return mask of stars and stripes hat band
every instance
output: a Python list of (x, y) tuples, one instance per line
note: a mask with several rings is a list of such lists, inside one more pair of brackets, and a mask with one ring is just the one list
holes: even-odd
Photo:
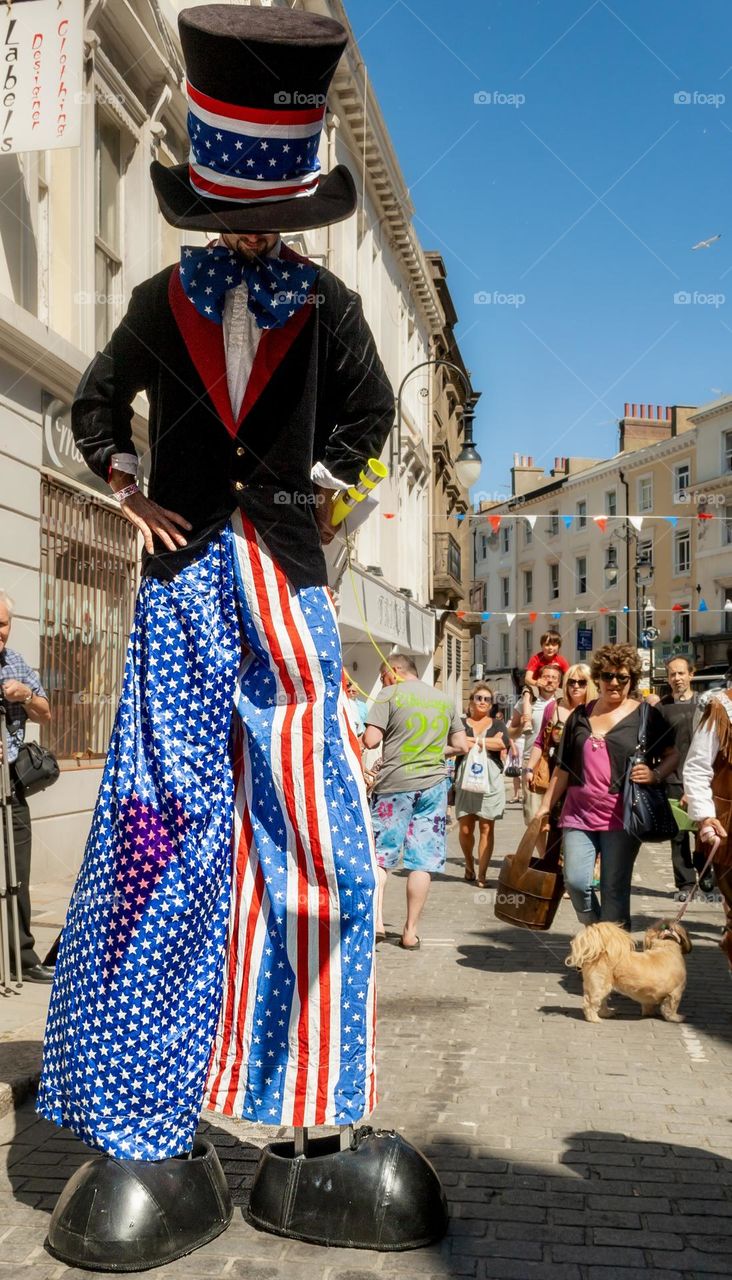
[(178, 19), (187, 80), (189, 153), (184, 163), (167, 167), (154, 160), (150, 173), (163, 215), (175, 226), (206, 231), (292, 231), (324, 226), (349, 216), (357, 206), (353, 179), (343, 164), (323, 175), (318, 153), (326, 112), (328, 88), (348, 40), (343, 25), (326, 16), (287, 8), (252, 7), (248, 5), (215, 4), (183, 9)]
[[(208, 197), (246, 202), (312, 195), (317, 187), (320, 168), (318, 150), (325, 112), (325, 103), (302, 110), (245, 107), (221, 101), (199, 91), (188, 82), (188, 127), (191, 144), (189, 176), (192, 187)], [(283, 92), (283, 98), (291, 98), (290, 94)]]

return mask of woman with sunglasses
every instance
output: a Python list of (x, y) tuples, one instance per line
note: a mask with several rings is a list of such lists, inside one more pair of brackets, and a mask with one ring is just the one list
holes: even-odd
[[(590, 667), (584, 663), (578, 663), (568, 668), (563, 691), (557, 699), (546, 706), (525, 772), (528, 787), (533, 792), (535, 772), (543, 755), (547, 757), (550, 781), (542, 796), (541, 815), (549, 814), (551, 818), (551, 828), (556, 839), (560, 839), (557, 829), (559, 805), (555, 805), (553, 797), (553, 779), (556, 768), (558, 748), (567, 719), (575, 708), (595, 698), (597, 694), (591, 675)], [(537, 843), (537, 854), (544, 856), (547, 845), (548, 826), (541, 834)]]
[(455, 780), (455, 815), (459, 824), (459, 839), (465, 862), (465, 881), (476, 882), (474, 842), (476, 820), (479, 826), (477, 885), (485, 888), (487, 869), (493, 852), (495, 820), (503, 816), (505, 805), (505, 787), (501, 764), (501, 753), (509, 748), (510, 742), (504, 721), (495, 720), (491, 714), (493, 696), (489, 685), (479, 683), (474, 688), (470, 697), (467, 713), (463, 718), (467, 737), (476, 739), (479, 747), (487, 752), (488, 767), (492, 785), (489, 793), (478, 793), (461, 789), (465, 757), (457, 765)]
[[(564, 796), (562, 812), (564, 879), (580, 923), (587, 924), (600, 920), (612, 921), (629, 930), (631, 877), (640, 842), (623, 829), (623, 787), (628, 761), (636, 753), (641, 706), (635, 691), (642, 668), (636, 649), (629, 645), (607, 645), (592, 655), (591, 674), (600, 691), (597, 699), (575, 709), (568, 720), (559, 747), (557, 765), (549, 799), (554, 804)], [(643, 784), (662, 781), (675, 768), (678, 758), (670, 726), (654, 706), (648, 708), (646, 763), (633, 765), (631, 780)], [(597, 852), (601, 855), (600, 900), (591, 885)]]

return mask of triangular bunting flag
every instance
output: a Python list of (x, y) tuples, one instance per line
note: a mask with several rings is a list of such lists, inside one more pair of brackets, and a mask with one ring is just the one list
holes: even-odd
[(608, 608), (606, 607), (601, 607), (600, 606), (599, 611), (600, 614), (604, 614), (608, 612)]
[(457, 513), (456, 518), (458, 523), (462, 522), (465, 518), (466, 518), (465, 513)]
[(643, 516), (629, 516), (628, 520), (632, 527), (638, 531), (642, 530), (643, 522)]
[(625, 613), (629, 613), (630, 611), (629, 606), (625, 605), (622, 608), (622, 612)]
[(572, 523), (573, 517), (570, 515), (564, 515), (562, 518), (564, 524), (566, 528), (570, 528)]
[(456, 617), (459, 619), (464, 619), (466, 615), (465, 611), (456, 611)]
[(603, 532), (605, 532), (607, 525), (607, 517), (603, 516), (594, 516), (593, 519), (599, 529)]
[(556, 620), (560, 619), (562, 615), (561, 612), (553, 612), (551, 615), (552, 619)]
[(703, 521), (709, 520), (713, 519), (713, 515), (708, 512), (701, 511), (697, 513), (698, 520)]
[(668, 522), (675, 528), (678, 524), (678, 516), (666, 516), (665, 519)]
[(529, 621), (533, 623), (534, 622), (536, 621), (537, 617), (537, 612), (533, 611), (529, 613)]
[(533, 530), (535, 526), (537, 517), (536, 515), (528, 515), (524, 517), (528, 523), (530, 528)]
[(684, 606), (678, 603), (672, 606), (672, 612), (683, 612)]
[(394, 518), (396, 513), (383, 513), (384, 518), (388, 519), (392, 519)]
[(506, 622), (509, 627), (511, 626), (516, 617), (515, 613), (506, 613), (505, 616)]
[(698, 608), (698, 612), (708, 612), (708, 607), (705, 600), (701, 598)]
[(490, 525), (494, 533), (497, 533), (501, 523), (501, 517), (498, 515), (492, 515), (488, 517)]
[(728, 599), (725, 603), (724, 608), (725, 611), (732, 611), (732, 600)]
[(482, 612), (481, 617), (482, 621), (488, 621), (491, 617), (491, 613), (489, 612)]

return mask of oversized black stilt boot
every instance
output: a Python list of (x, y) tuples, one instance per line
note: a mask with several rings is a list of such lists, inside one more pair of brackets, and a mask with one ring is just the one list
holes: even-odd
[(273, 1142), (263, 1148), (251, 1192), (248, 1215), (254, 1225), (272, 1233), (322, 1245), (392, 1251), (420, 1248), (441, 1239), (448, 1226), (447, 1202), (437, 1174), (427, 1159), (397, 1132), (348, 1126), (337, 1135), (311, 1139), (306, 1129), (296, 1129), (293, 1141)]
[(51, 1218), (46, 1245), (49, 1253), (70, 1265), (94, 1271), (127, 1272), (148, 1270), (184, 1256), (218, 1236), (229, 1224), (233, 1210), (224, 1173), (213, 1145), (204, 1139), (195, 1139), (190, 1155), (150, 1162), (102, 1156), (82, 1164), (64, 1187)]

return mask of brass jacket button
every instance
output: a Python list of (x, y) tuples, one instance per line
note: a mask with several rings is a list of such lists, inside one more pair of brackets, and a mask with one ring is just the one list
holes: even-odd
[(235, 491), (239, 492), (243, 491), (245, 487), (244, 483), (240, 481), (234, 482), (234, 487)]
[(240, 457), (244, 456), (246, 451), (244, 447), (240, 446), (236, 448), (236, 456)]

